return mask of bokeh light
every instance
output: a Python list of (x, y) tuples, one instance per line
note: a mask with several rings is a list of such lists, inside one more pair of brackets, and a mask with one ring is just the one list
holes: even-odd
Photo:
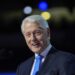
[(41, 2), (38, 4), (38, 8), (43, 11), (46, 11), (48, 8), (48, 3), (46, 2)]
[(49, 20), (51, 17), (51, 13), (47, 12), (42, 12), (41, 15), (45, 20)]
[(28, 6), (26, 6), (23, 10), (24, 14), (31, 14), (32, 10), (32, 7)]

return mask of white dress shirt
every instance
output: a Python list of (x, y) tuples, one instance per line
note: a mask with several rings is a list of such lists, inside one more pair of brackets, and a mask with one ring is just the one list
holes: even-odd
[[(42, 64), (43, 63), (46, 57), (52, 46), (50, 43), (48, 46), (41, 54), (43, 56), (42, 60)], [(36, 61), (35, 59), (32, 67), (32, 69), (30, 75), (32, 75), (34, 69), (35, 61)], [(35, 57), (36, 56), (39, 54), (35, 53)]]

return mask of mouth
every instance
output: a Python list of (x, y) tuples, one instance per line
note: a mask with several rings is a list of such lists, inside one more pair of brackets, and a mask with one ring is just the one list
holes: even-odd
[(31, 45), (34, 47), (39, 47), (40, 44), (39, 43), (35, 43)]

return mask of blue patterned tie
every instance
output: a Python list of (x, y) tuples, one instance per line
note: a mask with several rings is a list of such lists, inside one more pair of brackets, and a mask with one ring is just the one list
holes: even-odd
[(35, 61), (33, 73), (32, 75), (37, 75), (38, 72), (41, 64), (42, 58), (42, 57), (43, 56), (39, 55), (35, 57)]

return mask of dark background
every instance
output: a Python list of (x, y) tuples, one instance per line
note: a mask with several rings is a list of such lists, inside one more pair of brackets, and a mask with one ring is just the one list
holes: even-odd
[[(33, 9), (38, 9), (38, 7), (37, 6), (40, 1), (44, 1), (48, 2), (48, 8), (50, 9), (56, 7), (64, 7), (68, 9), (71, 14), (73, 11), (74, 6), (75, 8), (75, 2), (71, 0), (0, 0), (0, 72), (9, 72), (13, 71), (15, 72), (17, 67), (19, 64), (21, 62), (27, 59), (34, 54), (28, 49), (28, 48), (25, 42), (23, 35), (21, 33), (20, 27), (22, 19), (27, 16), (29, 16), (23, 13), (23, 8), (28, 5), (32, 6)], [(50, 26), (51, 36), (51, 42), (53, 46), (60, 50), (68, 52), (75, 54), (75, 20), (71, 22), (68, 21), (63, 18), (60, 22), (57, 23), (53, 20), (49, 20), (48, 22)], [(56, 27), (55, 25), (58, 25), (59, 23), (60, 27)], [(15, 16), (12, 14), (13, 12), (15, 15)], [(8, 16), (10, 15), (11, 17)], [(16, 14), (17, 13), (19, 14)]]

